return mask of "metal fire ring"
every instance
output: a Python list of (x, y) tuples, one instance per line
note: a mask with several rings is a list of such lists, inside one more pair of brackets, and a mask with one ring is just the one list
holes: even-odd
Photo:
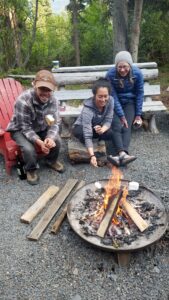
[[(68, 205), (67, 214), (68, 220), (73, 230), (83, 239), (94, 246), (101, 248), (108, 251), (122, 252), (133, 251), (146, 247), (154, 243), (160, 239), (164, 234), (167, 228), (167, 215), (164, 206), (158, 196), (154, 194), (151, 190), (144, 186), (140, 184), (140, 188), (142, 188), (143, 193), (142, 197), (147, 201), (153, 204), (163, 212), (160, 218), (157, 222), (164, 225), (157, 227), (148, 238), (144, 235), (140, 237), (135, 241), (134, 241), (129, 245), (126, 244), (119, 248), (115, 248), (114, 246), (109, 245), (105, 245), (101, 242), (101, 238), (97, 236), (86, 236), (83, 232), (81, 225), (79, 224), (79, 220), (82, 214), (81, 212), (83, 209), (85, 202), (85, 197), (87, 189), (95, 190), (96, 188), (94, 182), (85, 185), (76, 191), (72, 197)], [(104, 179), (99, 181), (103, 187), (107, 184), (108, 179)], [(121, 182), (123, 186), (128, 185), (129, 181), (127, 180), (122, 180)]]

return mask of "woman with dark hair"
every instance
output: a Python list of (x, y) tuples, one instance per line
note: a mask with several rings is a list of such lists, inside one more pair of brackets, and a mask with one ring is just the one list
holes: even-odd
[(112, 139), (112, 134), (111, 125), (113, 117), (114, 101), (111, 95), (110, 97), (111, 91), (111, 85), (109, 81), (105, 78), (101, 78), (95, 82), (92, 89), (92, 90), (94, 96), (84, 101), (84, 106), (80, 115), (75, 122), (73, 126), (72, 131), (73, 135), (78, 138), (81, 142), (85, 144), (87, 150), (90, 157), (90, 161), (91, 165), (97, 167), (97, 159), (94, 152), (92, 139), (97, 138), (100, 140), (108, 140)]
[(131, 156), (128, 151), (131, 137), (131, 131), (132, 125), (136, 125), (139, 128), (142, 124), (142, 119), (141, 119), (144, 91), (143, 89), (144, 85), (143, 76), (139, 68), (133, 65), (132, 57), (130, 53), (126, 51), (122, 51), (116, 54), (115, 61), (115, 67), (112, 68), (107, 72), (106, 77), (110, 82), (112, 87), (112, 95), (114, 99), (115, 114), (114, 115), (112, 124), (113, 140), (113, 145), (114, 153), (108, 156), (108, 160), (113, 164), (117, 166), (125, 165), (135, 160), (136, 158), (135, 156)]

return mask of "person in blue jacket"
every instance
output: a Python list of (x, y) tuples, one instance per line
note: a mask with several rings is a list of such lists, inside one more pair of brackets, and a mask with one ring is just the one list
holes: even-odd
[(139, 127), (142, 125), (142, 117), (141, 119), (144, 93), (144, 83), (143, 76), (139, 68), (133, 65), (133, 61), (130, 53), (126, 51), (120, 51), (115, 58), (115, 66), (113, 67), (107, 72), (106, 77), (111, 82), (112, 90), (112, 95), (114, 99), (114, 111), (115, 111), (112, 124), (113, 140), (113, 145), (115, 152), (108, 156), (108, 160), (113, 164), (117, 166), (125, 165), (135, 160), (137, 158), (134, 156), (129, 154), (129, 146), (131, 138), (131, 133), (132, 125)]

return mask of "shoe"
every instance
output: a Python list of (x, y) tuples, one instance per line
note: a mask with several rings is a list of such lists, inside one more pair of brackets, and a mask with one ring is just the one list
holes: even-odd
[(115, 166), (119, 167), (120, 165), (120, 158), (121, 157), (117, 156), (108, 155), (107, 158), (107, 160)]
[(64, 164), (59, 163), (61, 162), (56, 161), (53, 163), (47, 163), (48, 166), (54, 170), (60, 173), (63, 173), (65, 170), (64, 166), (62, 165)]
[(26, 172), (27, 178), (28, 183), (32, 185), (34, 185), (38, 184), (39, 178), (37, 173), (36, 170), (31, 170)]
[(124, 155), (120, 157), (120, 166), (124, 166), (132, 162), (137, 159), (137, 157), (129, 155), (125, 153)]

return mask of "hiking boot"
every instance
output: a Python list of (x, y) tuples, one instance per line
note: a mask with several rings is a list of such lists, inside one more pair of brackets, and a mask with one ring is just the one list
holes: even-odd
[(124, 166), (130, 163), (131, 162), (132, 162), (137, 159), (135, 158), (137, 157), (129, 155), (125, 153), (125, 155), (124, 153), (121, 157), (120, 155), (120, 165), (123, 166)]
[(118, 167), (120, 166), (120, 158), (121, 157), (117, 156), (108, 155), (107, 158), (108, 161), (115, 166)]
[(61, 163), (57, 161), (53, 162), (55, 163), (47, 163), (48, 166), (54, 170), (60, 173), (62, 173), (66, 170), (65, 169), (62, 163)]
[(31, 170), (26, 172), (27, 178), (28, 183), (32, 185), (34, 185), (38, 184), (39, 178), (37, 173), (36, 170)]

